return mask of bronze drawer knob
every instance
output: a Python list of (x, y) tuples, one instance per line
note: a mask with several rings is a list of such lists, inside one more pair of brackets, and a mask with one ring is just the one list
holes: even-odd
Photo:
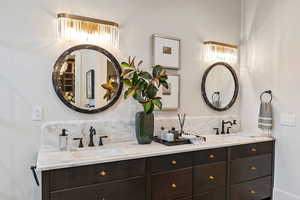
[(210, 158), (212, 159), (216, 157), (215, 156), (214, 154), (210, 154), (209, 157)]
[(173, 183), (174, 184), (171, 184), (172, 189), (173, 188), (177, 188), (177, 185)]
[(216, 178), (213, 176), (209, 176), (210, 181), (211, 180), (214, 180)]
[(99, 174), (102, 176), (106, 176), (107, 174), (107, 172), (103, 171), (102, 170)]
[(253, 165), (250, 169), (253, 171), (255, 171), (257, 168), (254, 166)]
[(251, 152), (257, 152), (257, 149), (255, 148), (251, 148)]
[(177, 161), (176, 160), (172, 160), (171, 163), (172, 165), (176, 165), (177, 163)]
[(253, 195), (257, 193), (253, 190), (248, 191), (251, 192), (249, 193)]

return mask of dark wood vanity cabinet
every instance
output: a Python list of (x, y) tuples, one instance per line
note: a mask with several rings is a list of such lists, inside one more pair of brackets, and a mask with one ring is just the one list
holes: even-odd
[(274, 157), (274, 141), (214, 149), (160, 156), (140, 159), (123, 161), (78, 167), (46, 171), (42, 172), (42, 200), (155, 200), (272, 200), (273, 179), (274, 173), (273, 167)]

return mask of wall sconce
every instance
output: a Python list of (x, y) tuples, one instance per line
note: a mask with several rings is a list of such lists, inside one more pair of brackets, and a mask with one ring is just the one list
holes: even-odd
[(220, 62), (220, 61), (233, 64), (236, 64), (238, 60), (238, 46), (229, 44), (212, 41), (208, 41), (204, 42), (204, 58), (205, 62), (209, 63), (214, 62)]
[(86, 17), (68, 14), (64, 13), (57, 14), (58, 22), (58, 34), (59, 38), (64, 40), (71, 41), (87, 43), (92, 44), (96, 44), (104, 48), (118, 49), (119, 45), (119, 25), (114, 22), (102, 20)]

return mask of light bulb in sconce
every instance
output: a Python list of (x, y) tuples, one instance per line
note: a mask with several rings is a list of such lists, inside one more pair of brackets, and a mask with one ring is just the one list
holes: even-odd
[(62, 13), (57, 15), (58, 21), (58, 38), (67, 41), (81, 42), (85, 43), (98, 45), (104, 48), (115, 49), (116, 51), (119, 47), (119, 25), (114, 22), (97, 19)]
[(206, 41), (204, 43), (203, 58), (206, 63), (219, 62), (224, 62), (232, 64), (236, 64), (238, 61), (238, 47), (234, 45), (223, 43), (212, 41)]

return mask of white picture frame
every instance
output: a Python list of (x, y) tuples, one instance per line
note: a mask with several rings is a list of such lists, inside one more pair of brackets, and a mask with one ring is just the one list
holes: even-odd
[(158, 65), (160, 65), (167, 69), (179, 70), (180, 68), (180, 43), (181, 43), (180, 39), (174, 37), (164, 36), (154, 34), (153, 36), (152, 34), (153, 50), (153, 66)]
[(160, 87), (159, 91), (159, 95), (162, 99), (161, 98), (162, 105), (162, 109), (163, 111), (170, 110), (178, 110), (180, 107), (180, 75), (176, 74), (178, 75), (168, 75), (168, 79), (167, 81), (169, 85), (169, 89), (165, 89), (164, 87)]

